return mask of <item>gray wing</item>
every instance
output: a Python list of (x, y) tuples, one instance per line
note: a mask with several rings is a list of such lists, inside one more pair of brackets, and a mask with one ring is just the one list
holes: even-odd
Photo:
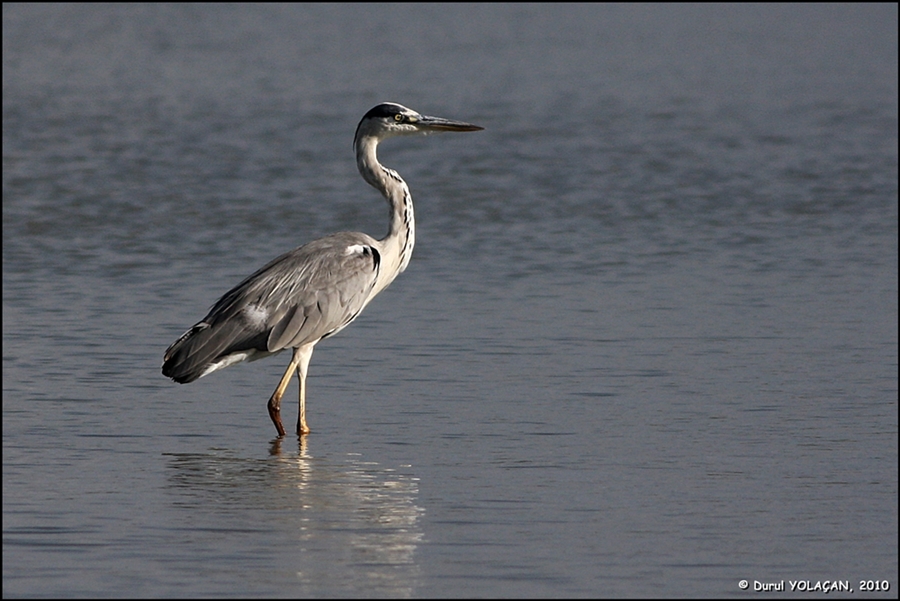
[(342, 232), (311, 242), (277, 258), (247, 278), (220, 298), (203, 320), (194, 326), (169, 348), (165, 354), (163, 373), (179, 382), (190, 382), (217, 369), (245, 359), (252, 359), (315, 342), (340, 330), (351, 322), (369, 301), (378, 276), (381, 258), (374, 239), (362, 233)]
[[(301, 247), (302, 251), (277, 268), (279, 272), (286, 268), (289, 276), (276, 275), (277, 285), (269, 291), (269, 286), (263, 284), (266, 294), (263, 301), (254, 306), (264, 307), (268, 314), (264, 327), (268, 329), (267, 350), (271, 352), (303, 345), (333, 334), (348, 325), (359, 313), (368, 301), (377, 279), (381, 256), (369, 236), (345, 233), (329, 237)], [(257, 297), (252, 292), (250, 298)]]

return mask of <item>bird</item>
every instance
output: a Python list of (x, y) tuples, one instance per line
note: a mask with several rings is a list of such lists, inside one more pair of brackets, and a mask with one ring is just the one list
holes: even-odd
[(339, 232), (307, 243), (276, 258), (243, 280), (219, 298), (204, 318), (185, 332), (164, 353), (162, 374), (178, 383), (189, 383), (235, 363), (261, 359), (290, 349), (293, 355), (266, 407), (280, 438), (286, 434), (280, 415), (281, 399), (295, 372), (299, 383), (299, 413), (296, 433), (302, 436), (310, 432), (306, 419), (306, 375), (315, 344), (338, 333), (352, 322), (376, 295), (386, 288), (408, 266), (415, 242), (415, 223), (413, 202), (408, 185), (397, 172), (379, 163), (376, 153), (378, 143), (393, 137), (440, 132), (470, 132), (484, 129), (474, 124), (424, 115), (392, 101), (377, 105), (364, 114), (356, 129), (354, 144), (357, 167), (363, 179), (382, 194), (390, 206), (390, 223), (387, 235), (379, 240), (360, 232)]

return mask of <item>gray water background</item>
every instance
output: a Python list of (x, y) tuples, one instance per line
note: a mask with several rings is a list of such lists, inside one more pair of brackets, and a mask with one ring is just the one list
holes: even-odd
[[(747, 596), (756, 582), (848, 580), (856, 598), (897, 595), (897, 225), (897, 5), (15, 5), (3, 4), (3, 597), (223, 596), (499, 597)], [(385, 202), (359, 178), (351, 152), (352, 133), (363, 112), (383, 100), (483, 125), (484, 132), (390, 141), (380, 148), (381, 160), (407, 178), (417, 205), (418, 243), (411, 265), (347, 330), (319, 345), (312, 360), (308, 402), (310, 437), (276, 439), (264, 405), (289, 359), (285, 355), (227, 369), (182, 387), (159, 374), (163, 351), (225, 291), (271, 258), (310, 239), (346, 228), (382, 236), (388, 226)], [(291, 383), (284, 408), (287, 425), (296, 419), (296, 383)], [(859, 580), (890, 581), (889, 593), (862, 593)]]

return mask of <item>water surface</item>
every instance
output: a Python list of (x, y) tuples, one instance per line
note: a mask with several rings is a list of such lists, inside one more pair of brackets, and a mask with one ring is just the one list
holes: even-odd
[[(742, 596), (738, 581), (837, 580), (850, 582), (853, 597), (897, 596), (897, 6), (239, 5), (3, 5), (3, 595), (12, 597), (217, 596), (230, 597), (485, 597)], [(315, 237), (347, 228), (382, 236), (388, 227), (384, 202), (358, 177), (350, 147), (360, 115), (382, 100), (483, 125), (482, 133), (386, 142), (379, 157), (408, 180), (417, 205), (417, 244), (411, 267), (346, 330), (318, 346), (310, 366), (307, 439), (276, 439), (264, 406), (289, 358), (236, 366), (184, 387), (160, 375), (162, 352), (228, 288), (278, 254)], [(859, 591), (859, 580), (889, 581), (892, 590), (876, 595)], [(295, 420), (295, 383), (283, 407), (287, 423)]]

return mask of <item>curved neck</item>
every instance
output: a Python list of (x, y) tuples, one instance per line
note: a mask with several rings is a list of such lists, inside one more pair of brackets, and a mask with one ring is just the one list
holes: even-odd
[(390, 228), (387, 236), (380, 241), (382, 245), (382, 265), (388, 268), (382, 270), (386, 279), (377, 286), (379, 290), (388, 284), (401, 272), (406, 268), (410, 260), (415, 242), (415, 223), (413, 203), (408, 186), (398, 173), (381, 165), (377, 160), (376, 149), (379, 140), (373, 136), (362, 136), (357, 140), (356, 149), (357, 165), (361, 175), (367, 182), (381, 192), (390, 205), (391, 215)]

